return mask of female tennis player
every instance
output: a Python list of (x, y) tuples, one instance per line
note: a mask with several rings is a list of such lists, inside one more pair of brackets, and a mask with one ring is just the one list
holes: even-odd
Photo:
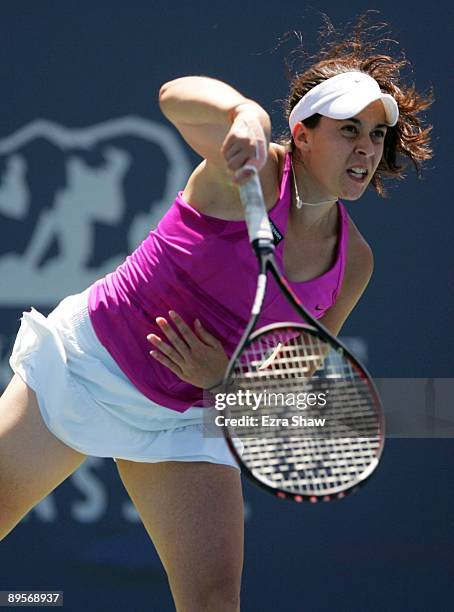
[[(250, 248), (237, 187), (249, 179), (252, 167), (259, 171), (268, 213), (277, 231), (277, 258), (290, 284), (308, 310), (336, 335), (369, 282), (373, 266), (371, 250), (339, 200), (357, 201), (370, 185), (383, 196), (383, 177), (402, 178), (401, 157), (406, 157), (417, 166), (430, 157), (428, 129), (421, 126), (419, 114), (431, 101), (403, 83), (399, 75), (406, 61), (385, 55), (356, 34), (322, 50), (320, 57), (292, 80), (288, 102), (289, 134), (288, 144), (271, 143), (270, 115), (258, 104), (221, 81), (203, 77), (183, 77), (164, 84), (160, 92), (161, 110), (192, 148), (203, 158), (159, 225), (120, 267), (82, 292), (65, 298), (47, 318), (33, 309), (23, 314), (10, 362), (15, 374), (0, 400), (0, 533), (5, 536), (35, 504), (78, 468), (87, 455), (115, 458), (121, 478), (163, 562), (178, 612), (238, 611), (243, 557), (243, 506), (239, 471), (223, 439), (203, 437), (203, 391), (216, 386), (248, 320), (257, 274), (255, 257)], [(260, 324), (291, 317), (278, 300), (267, 305)]]

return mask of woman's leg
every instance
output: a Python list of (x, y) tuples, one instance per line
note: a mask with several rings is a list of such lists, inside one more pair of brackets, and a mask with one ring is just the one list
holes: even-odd
[(238, 612), (243, 555), (243, 503), (239, 470), (228, 466), (202, 462), (168, 462), (151, 464), (118, 460), (117, 465), (122, 480), (159, 554), (167, 573), (177, 612)]
[(77, 469), (86, 457), (65, 445), (48, 430), (41, 416), (35, 393), (16, 373), (0, 398), (0, 539), (7, 535), (28, 511), (49, 493), (68, 476)]

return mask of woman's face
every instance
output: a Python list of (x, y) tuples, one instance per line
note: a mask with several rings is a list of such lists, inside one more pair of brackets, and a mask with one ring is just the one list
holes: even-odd
[(373, 176), (382, 157), (386, 130), (384, 108), (380, 100), (372, 103), (351, 119), (339, 120), (323, 117), (315, 128), (309, 129), (304, 127), (304, 137), (301, 130), (296, 137), (297, 145), (301, 152), (309, 180), (311, 195), (324, 199), (339, 198), (347, 200), (356, 200), (362, 195)]

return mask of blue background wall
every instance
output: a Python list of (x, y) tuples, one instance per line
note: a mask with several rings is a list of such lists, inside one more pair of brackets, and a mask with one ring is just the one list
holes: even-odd
[[(280, 37), (289, 30), (303, 30), (311, 43), (321, 22), (316, 10), (326, 11), (335, 23), (353, 18), (365, 7), (362, 2), (301, 2), (163, 2), (43, 2), (2, 3), (0, 25), (0, 172), (3, 181), (0, 196), (0, 386), (6, 385), (10, 374), (7, 362), (21, 312), (32, 305), (47, 313), (65, 293), (78, 291), (132, 250), (169, 193), (183, 186), (184, 177), (198, 158), (173, 137), (157, 107), (157, 91), (164, 81), (186, 74), (204, 74), (224, 79), (271, 111), (276, 135), (285, 128), (279, 101), (287, 92), (283, 61), (293, 44), (276, 47)], [(245, 484), (248, 514), (243, 609), (271, 611), (278, 607), (288, 610), (419, 610), (451, 608), (453, 524), (453, 442), (448, 439), (389, 439), (381, 469), (364, 491), (340, 503), (314, 506), (286, 505)], [(424, 91), (434, 86), (436, 100), (429, 116), (434, 125), (435, 156), (420, 182), (409, 169), (407, 182), (391, 185), (389, 199), (381, 200), (372, 193), (347, 208), (374, 249), (376, 265), (372, 283), (342, 333), (362, 340), (372, 372), (379, 377), (452, 378), (452, 319), (454, 302), (452, 252), (454, 220), (451, 192), (453, 145), (452, 55), (453, 7), (447, 3), (419, 5), (381, 0), (370, 8), (379, 8), (414, 64), (416, 85)], [(67, 610), (172, 610), (161, 566), (121, 487), (112, 462), (93, 459), (49, 497), (0, 545), (0, 589), (64, 589)], [(68, 158), (82, 160), (86, 171), (103, 169), (108, 145), (127, 152), (128, 174), (116, 212), (96, 201), (81, 225), (81, 245), (90, 226), (88, 257), (72, 269), (57, 266), (77, 232), (65, 234), (56, 216), (39, 258), (23, 267), (40, 221), (62, 201), (64, 211), (85, 201), (68, 186)], [(109, 126), (105, 135), (84, 141), (83, 131), (129, 115), (147, 120), (135, 135)], [(28, 197), (10, 203), (4, 177), (25, 162)], [(59, 136), (52, 140), (50, 124), (35, 124), (41, 118), (60, 126)], [(17, 270), (25, 274), (19, 288)], [(164, 142), (172, 142), (168, 156)]]

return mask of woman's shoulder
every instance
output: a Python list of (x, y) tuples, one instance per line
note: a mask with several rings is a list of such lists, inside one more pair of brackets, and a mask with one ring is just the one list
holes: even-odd
[(374, 263), (372, 249), (360, 232), (349, 216), (347, 214), (348, 226), (348, 245), (347, 258), (344, 277), (340, 291), (335, 303), (320, 320), (333, 334), (337, 335), (366, 288), (372, 275)]
[(267, 163), (260, 173), (260, 177), (265, 200), (268, 210), (273, 207), (280, 193), (280, 188), (285, 167), (286, 149), (281, 145), (272, 142), (269, 146), (268, 157)]
[(374, 260), (372, 248), (347, 213), (348, 225), (348, 245), (347, 264), (345, 274), (345, 282), (353, 287), (367, 284), (373, 272)]
[[(202, 213), (229, 220), (236, 220), (244, 218), (243, 209), (240, 201), (238, 188), (232, 182), (228, 172), (211, 163), (207, 160), (203, 160), (195, 169), (189, 178), (183, 193), (183, 197), (186, 202), (190, 202), (191, 206)], [(284, 169), (286, 153), (285, 147), (275, 143), (270, 143), (267, 162), (261, 171), (260, 176), (266, 205), (268, 209), (273, 207), (279, 195), (281, 182)]]
[(277, 172), (277, 178), (279, 185), (281, 182), (284, 171), (285, 163), (288, 153), (288, 149), (284, 146), (277, 143), (271, 142), (269, 148), (269, 158), (274, 167), (275, 173)]

